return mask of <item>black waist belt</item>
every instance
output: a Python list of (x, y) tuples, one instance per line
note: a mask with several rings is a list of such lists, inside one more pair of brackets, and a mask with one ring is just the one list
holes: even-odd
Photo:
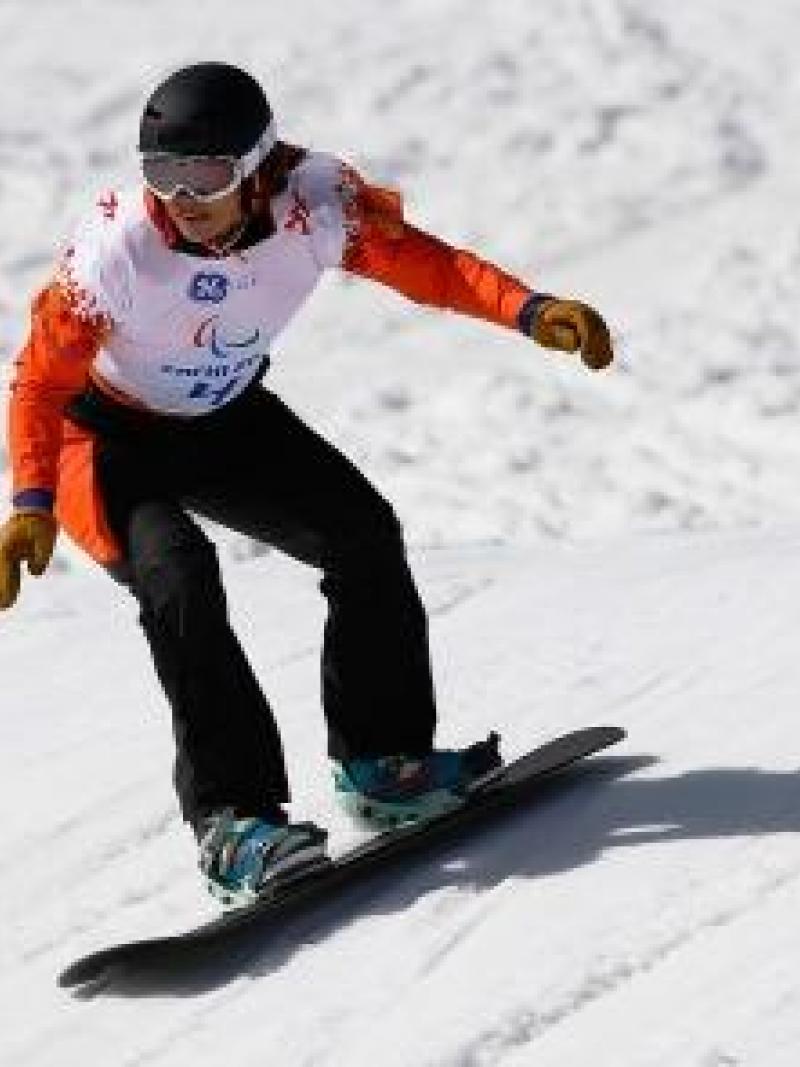
[(92, 382), (79, 394), (70, 401), (65, 410), (65, 416), (75, 424), (89, 429), (106, 438), (125, 438), (141, 435), (172, 438), (214, 428), (236, 418), (243, 405), (247, 405), (254, 393), (262, 390), (261, 381), (268, 367), (269, 360), (265, 360), (263, 367), (242, 393), (216, 410), (202, 415), (192, 416), (165, 414), (130, 406), (114, 399)]

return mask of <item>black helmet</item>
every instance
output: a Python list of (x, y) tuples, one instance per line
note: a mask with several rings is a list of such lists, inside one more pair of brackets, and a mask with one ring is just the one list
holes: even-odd
[(149, 98), (140, 123), (139, 151), (143, 153), (172, 153), (177, 155), (232, 156), (241, 159), (258, 147), (257, 155), (262, 160), (276, 142), (272, 112), (262, 88), (252, 76), (237, 67), (219, 62), (204, 62), (184, 67), (172, 74), (157, 87)]

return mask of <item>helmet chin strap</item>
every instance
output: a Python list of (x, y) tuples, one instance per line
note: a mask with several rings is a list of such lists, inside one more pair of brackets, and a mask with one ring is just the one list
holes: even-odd
[(205, 243), (205, 246), (217, 256), (224, 256), (235, 246), (245, 231), (249, 222), (249, 218), (243, 218), (242, 221), (225, 233)]

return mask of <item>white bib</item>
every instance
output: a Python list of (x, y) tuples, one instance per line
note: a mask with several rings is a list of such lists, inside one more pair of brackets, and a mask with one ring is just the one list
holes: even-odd
[(240, 394), (269, 360), (270, 346), (314, 289), (325, 268), (341, 265), (346, 243), (345, 167), (331, 156), (311, 154), (291, 173), (288, 190), (272, 201), (277, 233), (247, 249), (221, 258), (195, 256), (170, 249), (147, 215), (140, 189), (105, 196), (79, 230), (64, 259), (61, 280), (72, 294), (78, 314), (104, 317), (111, 323), (111, 332), (92, 365), (104, 381), (133, 400), (156, 412), (191, 416), (207, 414)]

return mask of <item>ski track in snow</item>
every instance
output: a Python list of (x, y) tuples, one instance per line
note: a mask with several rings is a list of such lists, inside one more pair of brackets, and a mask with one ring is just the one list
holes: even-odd
[(548, 1030), (571, 1022), (575, 1014), (602, 998), (617, 991), (625, 984), (646, 975), (667, 960), (708, 933), (731, 926), (747, 913), (764, 906), (770, 895), (800, 882), (800, 863), (757, 889), (750, 898), (734, 908), (728, 908), (707, 916), (701, 923), (687, 927), (662, 943), (649, 946), (646, 953), (635, 959), (619, 960), (607, 965), (603, 970), (584, 975), (581, 984), (571, 991), (564, 1003), (540, 1014), (532, 1006), (515, 1009), (493, 1026), (491, 1030), (478, 1034), (453, 1055), (437, 1062), (437, 1067), (485, 1067), (489, 1064), (501, 1064), (507, 1062), (509, 1055), (526, 1046), (531, 1045)]

